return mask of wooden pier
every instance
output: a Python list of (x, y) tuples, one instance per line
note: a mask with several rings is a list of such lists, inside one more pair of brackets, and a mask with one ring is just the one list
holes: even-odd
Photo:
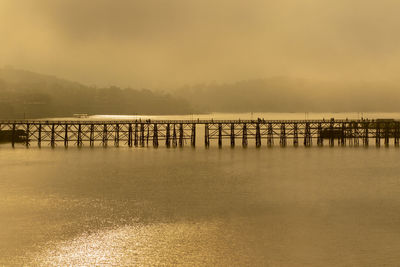
[(22, 143), (28, 147), (33, 145), (42, 146), (78, 146), (117, 146), (140, 147), (150, 146), (157, 147), (161, 145), (168, 147), (182, 147), (186, 145), (195, 146), (202, 141), (206, 147), (214, 144), (220, 147), (227, 145), (233, 147), (238, 145), (245, 147), (251, 144), (257, 147), (278, 145), (284, 147), (289, 145), (296, 146), (303, 145), (308, 147), (313, 145), (322, 146), (326, 145), (331, 146), (357, 146), (361, 145), (366, 146), (373, 144), (377, 146), (387, 146), (392, 145), (399, 146), (400, 134), (400, 121), (390, 119), (362, 120), (259, 120), (178, 120), (90, 121), (81, 120), (61, 121), (27, 120), (17, 121), (0, 121), (0, 142), (10, 142), (13, 148), (17, 143)]

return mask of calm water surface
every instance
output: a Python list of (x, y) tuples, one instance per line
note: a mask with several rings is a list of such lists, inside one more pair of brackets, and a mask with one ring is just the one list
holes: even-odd
[(243, 266), (397, 266), (400, 260), (400, 149), (390, 148), (361, 147), (263, 148), (197, 148), (169, 149), (163, 148), (87, 148), (12, 148), (0, 145), (0, 265), (56, 266), (75, 265), (124, 265)]

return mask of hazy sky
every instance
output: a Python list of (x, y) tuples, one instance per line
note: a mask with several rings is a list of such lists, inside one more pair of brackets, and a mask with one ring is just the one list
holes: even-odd
[(114, 84), (124, 86), (162, 88), (194, 83), (216, 81), (232, 81), (281, 75), (320, 80), (397, 80), (397, 72), (400, 66), (400, 0), (195, 0), (0, 0), (0, 65), (12, 65), (19, 68), (50, 74), (91, 84), (104, 85)]

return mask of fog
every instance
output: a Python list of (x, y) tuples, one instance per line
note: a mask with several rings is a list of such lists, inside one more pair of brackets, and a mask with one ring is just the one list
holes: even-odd
[(398, 83), (397, 73), (400, 63), (400, 17), (397, 13), (400, 8), (400, 2), (395, 0), (325, 0), (254, 0), (250, 1), (228, 0), (137, 0), (133, 1), (91, 0), (86, 1), (76, 0), (0, 0), (0, 66), (8, 65), (41, 73), (46, 73), (92, 85), (105, 86), (116, 85), (126, 87), (160, 89), (167, 90), (200, 83), (233, 83), (241, 80), (258, 79), (281, 76), (317, 81), (346, 82), (360, 82), (381, 81)]

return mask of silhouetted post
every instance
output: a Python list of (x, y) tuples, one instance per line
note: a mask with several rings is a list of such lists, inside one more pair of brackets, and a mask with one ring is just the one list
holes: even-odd
[(140, 143), (141, 147), (144, 147), (145, 145), (145, 136), (144, 129), (144, 125), (142, 122), (140, 125)]
[(296, 123), (294, 123), (293, 128), (293, 144), (296, 148), (298, 145), (298, 124)]
[(119, 131), (120, 129), (119, 124), (117, 124), (115, 125), (114, 134), (114, 146), (117, 147), (119, 146)]
[(132, 147), (132, 135), (133, 137), (132, 125), (133, 124), (129, 123), (128, 130), (128, 146), (131, 147)]
[(64, 147), (68, 147), (68, 140), (69, 142), (68, 137), (68, 124), (65, 124), (64, 135)]
[(222, 145), (222, 125), (220, 122), (218, 125), (218, 145), (221, 149)]
[(287, 143), (286, 136), (286, 127), (285, 123), (281, 123), (280, 138), (280, 145), (283, 147), (285, 147)]
[(317, 145), (319, 146), (323, 146), (323, 142), (322, 129), (322, 124), (320, 123), (318, 123), (318, 128), (317, 132), (318, 130)]
[(26, 141), (25, 139), (26, 143), (26, 147), (29, 147), (30, 130), (30, 125), (28, 122), (26, 125)]
[(150, 130), (150, 124), (146, 124), (147, 128), (146, 144), (147, 147), (149, 144)]
[(306, 121), (305, 128), (304, 145), (308, 147), (309, 145), (310, 147), (312, 143), (311, 134), (310, 124), (311, 123), (307, 122)]
[(39, 122), (38, 135), (38, 147), (41, 147), (41, 138), (42, 126)]
[(330, 122), (329, 137), (329, 146), (333, 147), (334, 145), (335, 132), (334, 129), (334, 120), (331, 120)]
[(90, 132), (89, 143), (90, 147), (93, 147), (94, 145), (94, 124), (91, 124), (90, 128)]
[(53, 123), (51, 127), (51, 147), (54, 148), (55, 144), (55, 123)]
[(245, 122), (243, 125), (243, 131), (242, 129), (243, 134), (242, 139), (242, 145), (243, 147), (247, 147), (248, 143), (247, 136), (247, 125)]
[(192, 124), (191, 139), (191, 146), (194, 147), (195, 147), (196, 143), (196, 124), (194, 123)]
[(233, 123), (231, 123), (231, 128), (230, 139), (231, 147), (234, 147), (235, 145), (235, 124)]
[(138, 125), (139, 124), (135, 123), (134, 136), (134, 146), (137, 147), (138, 145)]
[(260, 124), (258, 121), (256, 124), (256, 146), (257, 148), (261, 147), (261, 137), (260, 128)]
[(388, 122), (385, 122), (385, 128), (384, 139), (384, 143), (386, 147), (389, 146), (389, 138), (390, 126)]
[(399, 145), (400, 129), (400, 122), (395, 122), (395, 126), (394, 141), (395, 146), (398, 147)]
[(13, 149), (15, 145), (15, 137), (16, 125), (17, 124), (13, 123), (12, 128), (12, 136), (11, 141)]
[(77, 145), (79, 147), (81, 147), (83, 143), (82, 140), (82, 133), (81, 124), (79, 124), (78, 126), (78, 130)]
[(274, 143), (273, 138), (273, 128), (272, 123), (268, 123), (267, 136), (267, 146), (271, 147), (273, 144)]
[(364, 146), (368, 146), (369, 144), (369, 131), (368, 133), (369, 124), (368, 122), (364, 122), (363, 125), (364, 130), (363, 143)]
[(353, 132), (353, 142), (354, 146), (359, 146), (359, 123), (357, 122), (354, 123)]
[(104, 147), (108, 145), (108, 131), (107, 126), (108, 128), (107, 124), (104, 124), (103, 127), (103, 133), (102, 142)]
[(173, 124), (173, 135), (172, 142), (172, 146), (175, 147), (177, 146), (177, 137), (176, 128), (176, 124)]
[(379, 148), (380, 144), (381, 133), (380, 128), (380, 123), (378, 122), (374, 123), (376, 124), (376, 130), (375, 132), (376, 146), (378, 146)]
[(341, 132), (341, 146), (345, 146), (346, 144), (346, 127), (345, 123), (342, 123)]
[(182, 147), (183, 147), (184, 143), (183, 141), (184, 135), (184, 127), (182, 123), (181, 122), (179, 129), (179, 146)]
[(158, 127), (156, 123), (153, 126), (153, 147), (157, 148), (159, 144), (158, 143)]
[(205, 147), (209, 147), (210, 143), (209, 134), (209, 125), (207, 122), (205, 125)]
[(170, 139), (170, 125), (169, 122), (166, 126), (166, 147), (169, 148), (170, 146), (170, 142), (171, 144)]

